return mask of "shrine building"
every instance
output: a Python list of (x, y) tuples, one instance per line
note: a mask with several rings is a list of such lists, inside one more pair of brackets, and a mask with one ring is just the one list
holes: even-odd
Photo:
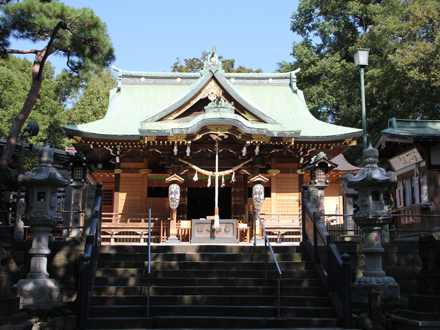
[[(320, 121), (309, 112), (302, 91), (297, 88), (296, 71), (287, 73), (225, 73), (214, 49), (200, 73), (156, 72), (135, 72), (114, 68), (118, 73), (117, 87), (111, 91), (108, 110), (104, 119), (85, 124), (63, 127), (74, 146), (97, 168), (92, 175), (95, 182), (104, 182), (103, 213), (112, 213), (114, 218), (121, 214), (146, 214), (150, 208), (153, 214), (170, 214), (168, 187), (173, 181), (180, 186), (180, 201), (176, 210), (177, 221), (207, 218), (215, 215), (216, 200), (220, 219), (235, 219), (240, 223), (249, 223), (253, 209), (252, 190), (255, 179), (264, 185), (264, 201), (260, 213), (299, 222), (301, 184), (310, 182), (310, 175), (301, 170), (313, 157), (323, 152), (328, 159), (333, 159), (355, 144), (362, 131), (358, 129), (340, 126)], [(340, 204), (340, 172), (325, 178), (331, 182), (326, 191), (326, 208), (333, 214)]]

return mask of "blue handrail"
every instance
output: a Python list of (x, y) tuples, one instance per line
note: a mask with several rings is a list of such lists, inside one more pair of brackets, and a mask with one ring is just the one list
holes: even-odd
[[(265, 237), (265, 278), (267, 278), (267, 244), (269, 244), (269, 247), (275, 262), (278, 272), (278, 310), (277, 314), (279, 318), (280, 317), (281, 293), (281, 286), (282, 272), (269, 240), (258, 211), (259, 210), (255, 210), (255, 229), (256, 227), (256, 219), (258, 218)], [(256, 235), (254, 235), (254, 246), (256, 246)]]

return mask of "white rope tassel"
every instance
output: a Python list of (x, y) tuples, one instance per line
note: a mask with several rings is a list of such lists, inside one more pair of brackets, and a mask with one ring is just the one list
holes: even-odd
[(225, 187), (225, 180), (223, 175), (222, 178), (222, 185), (221, 186), (222, 188)]
[(235, 175), (235, 170), (232, 175), (231, 182), (231, 183), (236, 182)]
[(209, 176), (207, 184), (207, 187), (210, 187), (211, 185), (211, 176)]
[(198, 173), (196, 170), (196, 173), (194, 177), (193, 178), (194, 181), (197, 181), (198, 179)]

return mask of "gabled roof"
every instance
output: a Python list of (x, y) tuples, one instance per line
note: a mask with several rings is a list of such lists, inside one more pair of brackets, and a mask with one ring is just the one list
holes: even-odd
[(378, 148), (380, 144), (384, 145), (388, 141), (412, 144), (416, 138), (417, 140), (427, 139), (440, 139), (440, 120), (417, 120), (399, 119), (392, 117), (388, 122), (388, 128), (382, 131), (373, 144), (374, 148)]
[[(331, 141), (343, 139), (355, 139), (361, 135), (362, 130), (334, 125), (317, 120), (308, 110), (303, 94), (296, 86), (296, 72), (284, 73), (225, 73), (217, 57), (214, 53), (209, 56), (202, 73), (158, 73), (125, 71), (118, 69), (118, 87), (110, 92), (110, 101), (108, 110), (104, 119), (90, 123), (64, 127), (66, 133), (71, 136), (118, 140), (131, 139), (139, 139), (144, 136), (173, 136), (179, 134), (194, 134), (203, 127), (210, 125), (232, 125), (246, 134), (256, 134), (272, 137), (285, 137), (294, 138), (298, 141)], [(207, 96), (213, 103), (220, 99), (236, 110), (231, 112), (220, 109), (208, 110)], [(211, 99), (214, 94), (218, 100)], [(195, 112), (195, 107), (202, 111)], [(206, 90), (212, 88), (214, 92)]]

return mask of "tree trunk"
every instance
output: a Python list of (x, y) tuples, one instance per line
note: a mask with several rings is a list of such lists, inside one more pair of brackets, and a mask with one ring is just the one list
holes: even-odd
[(32, 71), (32, 85), (25, 102), (21, 110), (14, 120), (12, 124), (8, 138), (0, 160), (0, 165), (7, 167), (11, 160), (15, 146), (18, 140), (21, 131), (24, 124), (28, 118), (32, 110), (35, 103), (42, 84), (43, 77), (42, 74), (39, 74), (44, 66), (44, 62), (42, 62), (43, 58), (45, 61), (44, 55), (46, 51), (46, 48), (40, 52), (36, 55), (33, 66)]
[[(52, 54), (51, 47), (60, 29), (66, 29), (67, 26), (65, 22), (60, 21), (52, 32), (51, 37), (46, 47), (42, 50), (36, 52), (36, 56), (33, 63), (32, 72), (32, 85), (25, 102), (24, 106), (14, 120), (0, 160), (0, 165), (7, 167), (10, 162), (19, 136), (23, 126), (30, 114), (34, 106), (42, 84), (44, 66), (48, 56)], [(12, 51), (5, 50), (9, 53), (14, 52)]]

